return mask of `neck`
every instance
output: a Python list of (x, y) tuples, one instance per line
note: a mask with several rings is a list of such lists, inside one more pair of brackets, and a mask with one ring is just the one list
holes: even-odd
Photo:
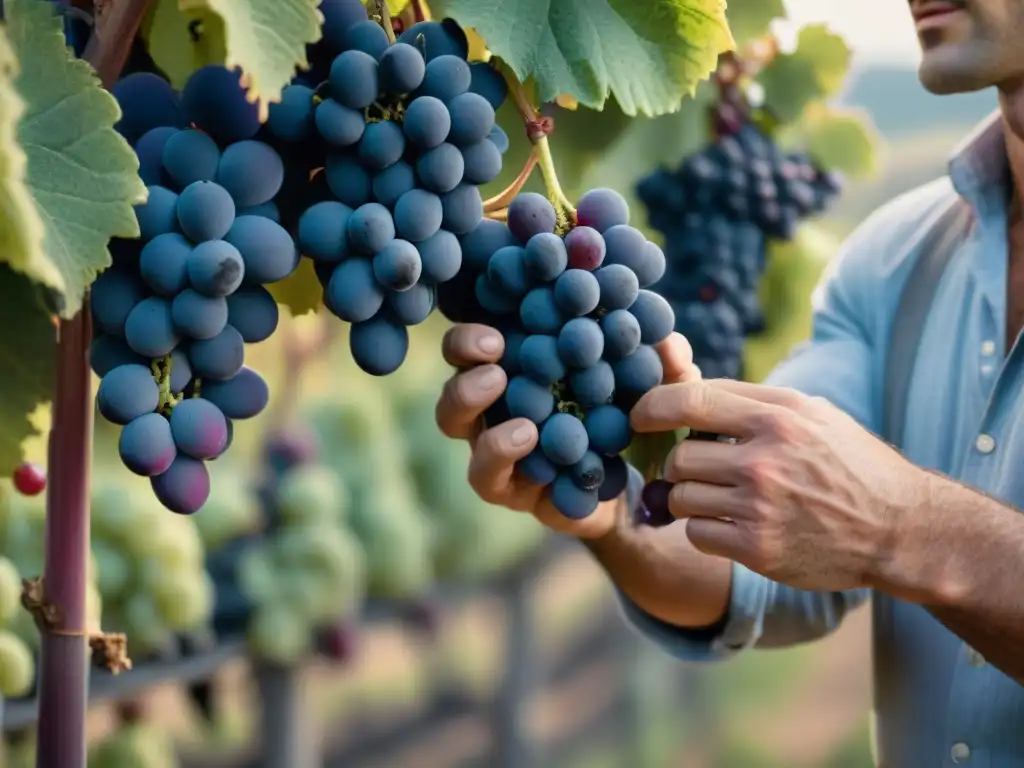
[(1021, 193), (1024, 189), (1024, 84), (1018, 84), (1011, 88), (1004, 88), (999, 90), (999, 101), (1003, 120), (1004, 132), (1008, 158), (1013, 184), (1013, 192), (1011, 214), (1014, 219), (1019, 219), (1021, 210)]

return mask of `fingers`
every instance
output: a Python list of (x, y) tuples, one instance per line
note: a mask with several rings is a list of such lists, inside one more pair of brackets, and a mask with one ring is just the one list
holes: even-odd
[(697, 482), (686, 482), (675, 484), (669, 495), (669, 509), (676, 519), (689, 518), (735, 519), (743, 513), (744, 504), (733, 488)]
[(706, 554), (742, 562), (744, 554), (740, 529), (733, 523), (719, 520), (704, 518), (691, 518), (686, 521), (686, 535), (695, 548)]
[(801, 406), (808, 399), (802, 393), (792, 389), (727, 379), (716, 379), (706, 381), (709, 387), (768, 404), (774, 405), (793, 410)]
[(498, 331), (487, 326), (475, 324), (458, 324), (447, 331), (442, 342), (442, 351), (444, 359), (452, 366), (458, 368), (485, 363), (495, 363), (500, 360), (504, 351), (504, 339)]
[(479, 436), (470, 461), (468, 477), (472, 488), (482, 499), (490, 503), (508, 505), (516, 489), (514, 473), (516, 462), (531, 452), (538, 440), (537, 427), (527, 419), (514, 419), (482, 432)]
[(436, 421), (443, 434), (453, 439), (468, 439), (472, 434), (482, 414), (501, 397), (507, 383), (506, 374), (498, 365), (483, 365), (451, 377), (445, 384), (435, 410)]
[(662, 385), (644, 395), (631, 412), (631, 423), (636, 432), (663, 432), (688, 427), (695, 430), (740, 438), (752, 437), (767, 420), (774, 418), (779, 406), (745, 397), (705, 381)]
[(734, 444), (714, 441), (683, 440), (675, 446), (666, 459), (663, 474), (664, 479), (671, 483), (681, 483), (687, 481), (696, 481), (723, 486), (732, 486), (740, 484), (744, 479), (739, 467), (739, 454), (740, 446)]
[(679, 333), (672, 333), (669, 337), (655, 346), (661, 358), (664, 371), (663, 376), (664, 383), (675, 383), (685, 381), (694, 381), (700, 379), (700, 372), (693, 363), (693, 356), (692, 349), (687, 339)]

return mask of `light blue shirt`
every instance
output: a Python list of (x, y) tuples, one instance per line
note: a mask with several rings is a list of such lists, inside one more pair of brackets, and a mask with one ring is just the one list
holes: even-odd
[[(1018, 345), (1005, 360), (1009, 171), (999, 117), (993, 114), (952, 157), (948, 176), (905, 194), (876, 212), (847, 240), (816, 293), (812, 340), (772, 373), (769, 382), (827, 398), (874, 432), (880, 432), (883, 368), (894, 312), (923, 238), (957, 193), (972, 204), (977, 222), (953, 258), (939, 286), (924, 332), (909, 394), (903, 451), (916, 464), (942, 472), (1020, 509), (1024, 507), (1024, 345)], [(968, 764), (976, 768), (1024, 767), (1024, 688), (990, 665), (924, 609), (875, 594), (873, 634), (877, 755), (884, 768), (931, 768)], [(711, 641), (655, 620), (624, 599), (625, 612), (638, 628), (674, 656), (691, 660), (721, 660), (748, 648), (771, 648), (811, 641), (834, 631), (848, 613), (872, 597), (868, 589), (833, 593), (794, 590), (735, 565), (731, 605), (723, 633)]]

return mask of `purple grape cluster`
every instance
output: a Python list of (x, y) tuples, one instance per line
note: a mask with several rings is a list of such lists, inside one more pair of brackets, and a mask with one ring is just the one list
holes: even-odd
[(552, 500), (558, 511), (572, 519), (586, 518), (601, 501), (618, 497), (627, 486), (627, 466), (621, 455), (633, 440), (628, 414), (638, 399), (663, 380), (662, 364), (654, 345), (670, 336), (675, 322), (670, 304), (648, 288), (660, 280), (666, 268), (662, 250), (629, 224), (628, 203), (613, 190), (601, 188), (586, 193), (579, 201), (574, 222), (561, 226), (551, 202), (536, 193), (521, 194), (509, 205), (507, 223), (487, 220), (461, 239), (465, 260), (460, 276), (441, 292), (440, 309), (452, 321), (485, 323), (499, 329), (505, 337), (505, 352), (501, 363), (510, 380), (504, 396), (486, 415), (490, 426), (514, 418), (527, 418), (539, 426), (539, 445), (516, 469), (532, 482), (549, 487)]
[(765, 134), (749, 122), (734, 127), (702, 151), (687, 158), (677, 170), (660, 169), (638, 181), (637, 194), (647, 208), (651, 225), (664, 234), (668, 263), (665, 275), (654, 288), (672, 304), (676, 314), (677, 329), (690, 341), (696, 362), (706, 377), (740, 378), (744, 336), (764, 331), (764, 321), (757, 289), (766, 266), (766, 250), (769, 239), (791, 239), (800, 220), (822, 212), (838, 195), (842, 186), (837, 176), (821, 170), (805, 155), (784, 152)]
[(266, 408), (269, 389), (259, 374), (244, 365), (245, 344), (265, 340), (277, 329), (278, 305), (264, 285), (285, 279), (298, 265), (298, 253), (290, 234), (280, 225), (273, 201), (284, 180), (283, 160), (271, 146), (254, 138), (260, 128), (255, 107), (248, 102), (237, 73), (215, 65), (196, 70), (179, 95), (165, 80), (148, 73), (131, 74), (113, 87), (124, 114), (118, 128), (135, 149), (149, 200), (136, 208), (141, 238), (113, 241), (114, 264), (92, 285), (90, 304), (97, 333), (91, 347), (91, 365), (101, 381), (97, 396), (98, 409), (106, 419), (121, 426), (119, 457), (130, 471), (149, 478), (158, 500), (175, 513), (190, 514), (202, 507), (210, 493), (210, 478), (205, 462), (222, 456), (232, 442), (233, 420), (251, 418)]
[(437, 288), (459, 273), (463, 256), (458, 237), (472, 231), (484, 216), (479, 186), (497, 178), (509, 139), (495, 121), (495, 111), (506, 98), (507, 88), (501, 75), (486, 62), (469, 63), (466, 34), (452, 20), (416, 23), (391, 43), (383, 27), (368, 18), (359, 0), (337, 0), (325, 8), (325, 49), (314, 55), (320, 69), (285, 88), (281, 104), (272, 106), (266, 131), (286, 155), (294, 156), (298, 178), (286, 194), (297, 195), (293, 225), (300, 251), (313, 262), (324, 291), (324, 306), (352, 326), (349, 341), (354, 361), (372, 375), (389, 375), (402, 364), (409, 348), (408, 328), (426, 320), (436, 307)]

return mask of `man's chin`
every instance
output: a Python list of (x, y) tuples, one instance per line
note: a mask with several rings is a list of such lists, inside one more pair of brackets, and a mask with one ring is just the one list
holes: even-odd
[(963, 58), (957, 57), (957, 61), (951, 61), (952, 56), (945, 56), (939, 51), (925, 52), (918, 71), (920, 81), (925, 89), (934, 95), (949, 95), (979, 91), (995, 85), (989, 73), (976, 68), (964, 66)]

